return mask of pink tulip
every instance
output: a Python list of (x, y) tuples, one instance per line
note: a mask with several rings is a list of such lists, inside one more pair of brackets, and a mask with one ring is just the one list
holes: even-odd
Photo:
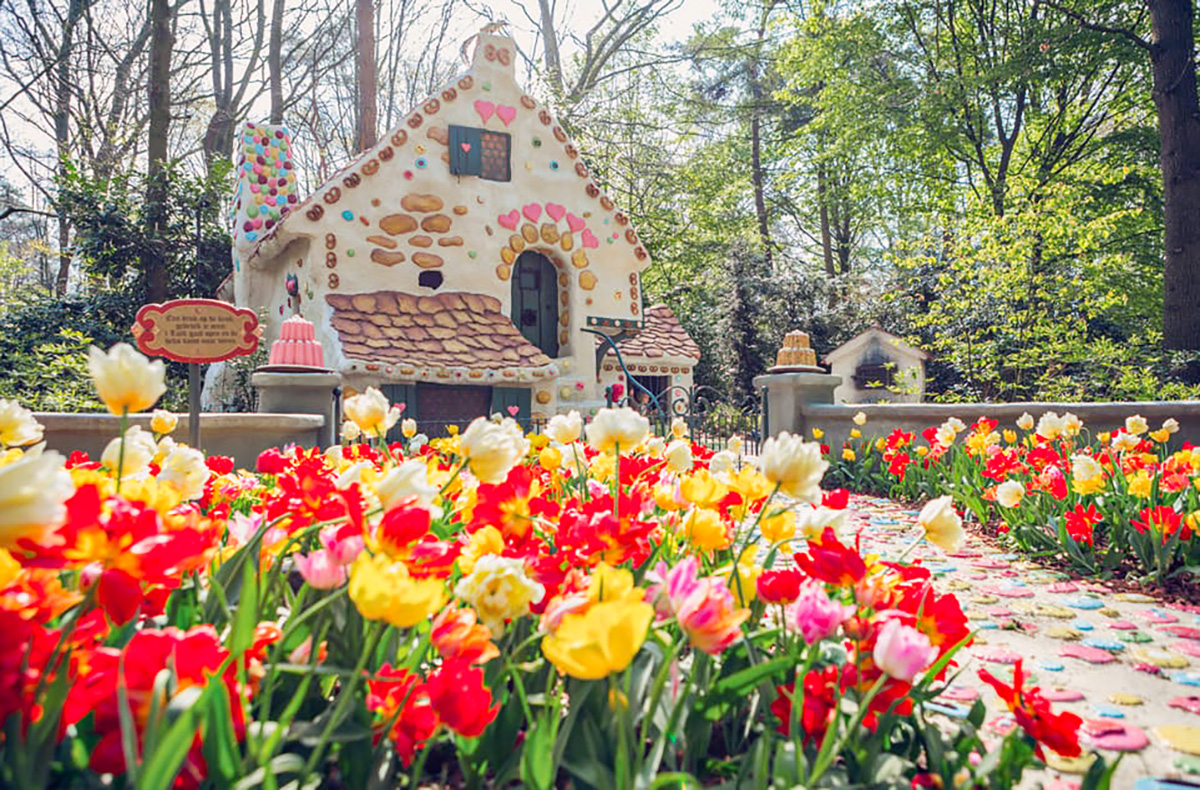
[(881, 671), (895, 679), (910, 683), (917, 674), (932, 664), (938, 657), (938, 650), (932, 646), (930, 640), (918, 630), (902, 623), (899, 619), (888, 619), (878, 633), (873, 654), (874, 661)]
[(365, 540), (360, 529), (348, 524), (340, 526), (328, 526), (321, 529), (319, 536), (321, 544), (332, 556), (335, 561), (342, 565), (351, 564), (365, 548)]
[(812, 644), (835, 634), (843, 622), (854, 614), (855, 609), (853, 605), (837, 603), (830, 598), (821, 584), (811, 581), (802, 586), (798, 598), (786, 608), (787, 621), (789, 625), (799, 631), (807, 644)]
[(698, 578), (698, 563), (694, 557), (689, 557), (667, 572), (665, 564), (660, 563), (657, 570), (664, 583), (650, 588), (647, 595), (649, 601), (656, 604), (660, 615), (666, 612), (668, 606), (694, 647), (711, 654), (719, 654), (741, 636), (741, 625), (749, 616), (749, 610), (736, 608), (734, 599), (723, 578), (715, 577)]
[(338, 562), (330, 552), (324, 549), (320, 549), (305, 555), (296, 554), (293, 558), (296, 568), (307, 583), (315, 589), (331, 589), (346, 583), (347, 575), (345, 567)]

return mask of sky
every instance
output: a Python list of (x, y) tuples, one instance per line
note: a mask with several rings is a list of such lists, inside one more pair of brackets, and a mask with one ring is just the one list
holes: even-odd
[[(570, 57), (574, 46), (566, 33), (582, 34), (604, 14), (605, 6), (630, 6), (638, 0), (550, 0), (556, 7), (556, 17), (560, 19), (559, 32), (564, 59)], [(660, 24), (658, 39), (663, 46), (687, 39), (696, 23), (716, 17), (720, 8), (717, 0), (684, 0)], [(509, 22), (509, 30), (524, 53), (532, 53), (535, 45), (534, 27), (516, 0), (461, 0), (465, 6), (474, 9), (489, 9), (493, 20)], [(478, 17), (465, 9), (447, 37), (447, 46), (455, 48), (480, 28)], [(6, 176), (24, 193), (28, 188), (26, 181), (5, 156), (0, 162), (0, 174)], [(28, 146), (50, 149), (51, 141), (30, 126), (19, 135)], [(10, 113), (6, 120), (20, 129), (25, 126), (19, 118)], [(535, 14), (537, 10), (537, 0), (524, 0), (524, 4)], [(38, 198), (30, 192), (26, 200), (36, 203)], [(2, 92), (6, 97), (11, 86), (6, 84)], [(260, 109), (256, 103), (250, 113)]]

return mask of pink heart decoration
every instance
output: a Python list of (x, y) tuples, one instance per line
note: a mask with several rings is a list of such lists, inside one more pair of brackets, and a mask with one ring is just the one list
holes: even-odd
[(524, 206), (521, 211), (524, 216), (531, 222), (537, 222), (541, 215), (542, 211), (541, 205), (535, 203), (531, 203)]
[(514, 209), (508, 213), (498, 216), (497, 221), (501, 226), (510, 230), (515, 230), (520, 220), (520, 213), (515, 209)]
[(471, 148), (471, 144), (467, 142), (462, 142), (464, 143), (459, 144), (464, 152), (469, 152)]
[(565, 213), (565, 207), (558, 204), (550, 203), (546, 203), (545, 208), (546, 212), (556, 223), (562, 219)]
[(486, 100), (476, 100), (474, 103), (474, 108), (480, 116), (484, 125), (496, 111), (494, 103)]
[(519, 407), (514, 405), (507, 407), (507, 411), (511, 416), (516, 417), (519, 412)]
[(582, 245), (586, 248), (594, 248), (598, 247), (599, 242), (590, 229), (584, 229), (581, 235), (581, 239)]
[(495, 110), (496, 114), (500, 119), (507, 126), (515, 119), (517, 112), (515, 107), (503, 105), (498, 105)]
[(406, 409), (407, 404), (405, 402), (401, 402), (393, 405), (393, 407), (398, 413), (402, 414)]
[(583, 229), (586, 225), (586, 221), (582, 218), (570, 213), (566, 214), (567, 223), (572, 232), (577, 232)]

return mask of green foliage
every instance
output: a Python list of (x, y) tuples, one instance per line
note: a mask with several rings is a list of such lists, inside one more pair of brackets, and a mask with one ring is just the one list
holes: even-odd
[(87, 349), (93, 339), (75, 329), (63, 328), (58, 331), (56, 341), (38, 343), (30, 353), (12, 357), (16, 363), (15, 367), (5, 371), (0, 381), (0, 393), (9, 398), (17, 399), (24, 407), (39, 411), (94, 411), (102, 407), (94, 393), (87, 367)]
[[(126, 293), (133, 303), (144, 301), (147, 285), (145, 273), (139, 265), (156, 246), (161, 248), (167, 263), (169, 296), (212, 296), (229, 269), (231, 242), (221, 207), (225, 195), (231, 193), (231, 165), (223, 162), (205, 177), (188, 176), (176, 165), (164, 171), (166, 205), (146, 205), (144, 176), (136, 173), (115, 175), (108, 178), (90, 177), (75, 168), (68, 168), (60, 187), (60, 204), (70, 215), (76, 229), (76, 250), (85, 271), (96, 284)], [(162, 233), (156, 237), (150, 236), (148, 218), (157, 211), (164, 219)]]

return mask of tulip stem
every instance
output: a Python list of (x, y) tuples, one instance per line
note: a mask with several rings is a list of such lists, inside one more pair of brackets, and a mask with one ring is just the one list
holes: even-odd
[(450, 477), (439, 490), (438, 495), (439, 497), (443, 496), (457, 478), (462, 471), (468, 464), (468, 459), (465, 458), (454, 470)]
[[(811, 773), (805, 786), (810, 787), (814, 786), (829, 766), (834, 758), (841, 753), (847, 740), (856, 730), (869, 711), (870, 704), (890, 677), (882, 673), (869, 690), (864, 698), (860, 701), (855, 715), (844, 732), (837, 735), (835, 744), (827, 730)], [(835, 722), (839, 720), (835, 717)]]
[(323, 755), (331, 734), (338, 723), (344, 716), (356, 694), (358, 684), (367, 662), (373, 655), (383, 630), (381, 621), (373, 621), (368, 627), (366, 643), (353, 672), (346, 685), (339, 693), (336, 705), (332, 714), (326, 722), (319, 739), (304, 767), (297, 785), (303, 787), (307, 778), (312, 772)]
[(128, 418), (128, 409), (126, 406), (122, 411), (119, 424), (120, 438), (118, 458), (118, 467), (116, 475), (116, 494), (120, 494), (123, 473), (123, 469), (125, 453), (126, 429)]

